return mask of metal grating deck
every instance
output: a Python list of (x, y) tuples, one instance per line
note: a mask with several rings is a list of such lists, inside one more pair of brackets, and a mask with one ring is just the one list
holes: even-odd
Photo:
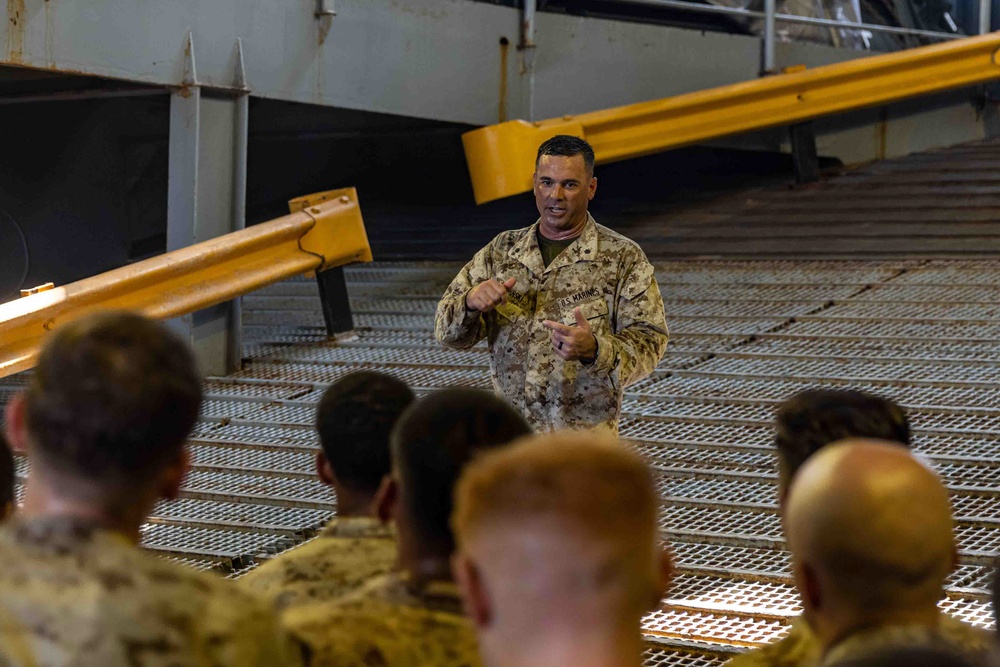
[[(672, 335), (668, 356), (652, 376), (628, 389), (621, 431), (656, 469), (664, 508), (660, 525), (681, 570), (661, 608), (643, 621), (648, 643), (645, 661), (651, 667), (716, 667), (737, 651), (781, 637), (799, 606), (791, 581), (777, 510), (771, 419), (776, 404), (796, 391), (815, 386), (854, 387), (892, 396), (911, 410), (916, 450), (935, 467), (952, 490), (963, 563), (951, 578), (943, 608), (972, 623), (990, 626), (989, 593), (993, 556), (1000, 552), (1000, 402), (1000, 276), (988, 261), (697, 261), (663, 263), (656, 266)], [(311, 538), (337, 508), (333, 494), (314, 479), (312, 469), (317, 440), (312, 428), (314, 407), (326, 385), (354, 369), (369, 368), (395, 373), (420, 391), (449, 386), (489, 388), (488, 357), (482, 344), (468, 353), (441, 349), (432, 336), (434, 306), (459, 265), (412, 262), (349, 267), (346, 272), (356, 311), (357, 332), (327, 341), (314, 285), (302, 279), (271, 286), (244, 300), (245, 369), (229, 377), (209, 379), (203, 414), (192, 438), (195, 467), (178, 502), (159, 504), (144, 531), (144, 545), (179, 562), (237, 577), (275, 554)], [(0, 402), (18, 388), (21, 378), (0, 380)]]

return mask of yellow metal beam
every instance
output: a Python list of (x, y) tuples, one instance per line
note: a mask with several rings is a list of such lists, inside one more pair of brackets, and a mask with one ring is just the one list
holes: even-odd
[(752, 130), (790, 124), (822, 116), (879, 105), (988, 81), (1000, 77), (1000, 34), (996, 33), (784, 74), (688, 94), (589, 113), (536, 122), (512, 121), (474, 130), (462, 137), (477, 204), (531, 190), (534, 158), (539, 144), (554, 135), (567, 134), (583, 137), (591, 143), (598, 163), (606, 163), (645, 155)]
[(158, 319), (167, 319), (210, 307), (294, 275), (328, 269), (353, 262), (365, 262), (373, 260), (355, 189), (350, 188), (314, 195), (294, 212), (275, 220), (72, 283), (0, 305), (0, 377), (31, 368), (46, 334), (79, 317), (95, 311), (118, 309), (137, 311)]

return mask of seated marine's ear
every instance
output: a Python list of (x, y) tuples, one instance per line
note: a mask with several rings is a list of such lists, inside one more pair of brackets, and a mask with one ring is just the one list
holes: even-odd
[(166, 500), (176, 500), (180, 495), (181, 488), (186, 477), (191, 468), (191, 452), (186, 444), (181, 450), (175, 462), (166, 467), (161, 474), (159, 486), (159, 496)]
[(376, 493), (374, 503), (376, 516), (382, 523), (387, 524), (394, 519), (397, 510), (399, 491), (398, 483), (391, 472), (382, 478), (379, 488)]
[(676, 573), (676, 568), (673, 559), (673, 555), (670, 549), (664, 547), (660, 554), (660, 559), (657, 575), (657, 579), (654, 584), (654, 589), (651, 594), (651, 598), (649, 610), (655, 610), (659, 608), (661, 604), (661, 600), (667, 595)]
[(334, 486), (336, 478), (331, 465), (324, 452), (321, 450), (316, 453), (315, 460), (315, 467), (319, 478), (326, 486)]
[(5, 432), (7, 440), (13, 452), (23, 453), (27, 450), (26, 411), (25, 394), (19, 393), (10, 399), (6, 409), (6, 427)]
[(483, 628), (489, 625), (492, 619), (491, 599), (480, 572), (474, 561), (467, 555), (460, 551), (456, 551), (451, 558), (451, 569), (453, 578), (461, 593), (465, 612), (468, 617), (477, 628)]

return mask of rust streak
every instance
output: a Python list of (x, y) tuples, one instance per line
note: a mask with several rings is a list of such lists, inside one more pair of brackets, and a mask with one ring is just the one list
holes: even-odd
[(26, 19), (25, 0), (7, 0), (7, 15), (8, 19), (7, 28), (7, 58), (9, 62), (19, 63), (23, 61), (24, 36)]
[(498, 122), (502, 123), (507, 120), (508, 74), (508, 60), (509, 40), (505, 37), (500, 38), (500, 68), (499, 89)]

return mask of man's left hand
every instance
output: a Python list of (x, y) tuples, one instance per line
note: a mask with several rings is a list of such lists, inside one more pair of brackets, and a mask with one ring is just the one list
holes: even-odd
[(597, 350), (597, 341), (592, 333), (589, 322), (583, 315), (580, 309), (576, 307), (574, 314), (577, 326), (569, 326), (548, 319), (543, 322), (544, 326), (552, 331), (552, 341), (555, 353), (566, 361), (578, 360), (584, 363), (593, 363)]

